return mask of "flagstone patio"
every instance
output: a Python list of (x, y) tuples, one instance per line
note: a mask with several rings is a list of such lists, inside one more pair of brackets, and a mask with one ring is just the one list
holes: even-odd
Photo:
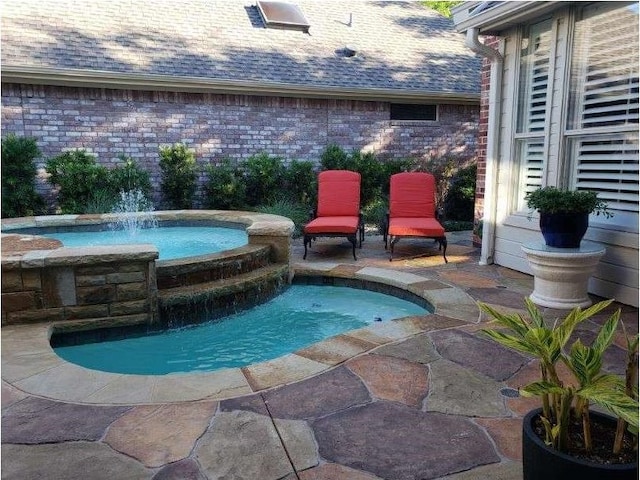
[[(19, 359), (26, 364), (22, 379), (5, 378), (5, 351), (3, 344), (2, 421), (2, 479), (176, 479), (325, 480), (494, 479), (513, 480), (521, 478), (520, 419), (537, 401), (517, 396), (517, 388), (536, 377), (537, 367), (531, 360), (507, 350), (484, 338), (478, 330), (487, 325), (477, 309), (461, 299), (480, 300), (510, 311), (522, 309), (524, 297), (532, 291), (533, 277), (499, 267), (478, 265), (478, 251), (470, 244), (470, 232), (449, 234), (448, 265), (434, 248), (432, 252), (417, 243), (399, 244), (394, 261), (389, 262), (380, 237), (368, 235), (355, 263), (349, 245), (333, 239), (315, 242), (306, 261), (302, 261), (302, 241), (295, 240), (292, 249), (293, 268), (299, 273), (312, 271), (343, 275), (378, 275), (380, 270), (401, 284), (416, 275), (424, 285), (446, 285), (431, 291), (439, 305), (436, 314), (412, 325), (416, 329), (383, 342), (347, 334), (333, 344), (334, 351), (314, 345), (297, 356), (334, 363), (329, 367), (271, 381), (288, 362), (272, 364), (270, 372), (258, 374), (259, 384), (244, 372), (251, 389), (186, 400), (180, 390), (192, 387), (176, 383), (169, 389), (160, 382), (147, 386), (169, 396), (173, 388), (175, 401), (111, 403), (106, 395), (98, 402), (64, 400), (74, 394), (56, 391), (55, 375), (37, 395), (15, 385), (29, 386), (29, 354)], [(607, 354), (606, 369), (620, 372), (623, 352), (616, 346)], [(623, 319), (629, 329), (637, 329), (638, 309), (623, 306)], [(581, 332), (588, 339), (604, 315), (585, 325)], [(66, 388), (82, 390), (86, 385), (71, 383)], [(133, 389), (137, 376), (125, 376)], [(546, 310), (545, 315), (556, 316), (563, 312)]]

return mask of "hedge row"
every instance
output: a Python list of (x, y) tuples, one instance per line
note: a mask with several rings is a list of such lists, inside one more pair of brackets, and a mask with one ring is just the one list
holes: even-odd
[[(410, 159), (379, 161), (373, 153), (347, 152), (337, 145), (329, 145), (321, 155), (319, 166), (309, 161), (290, 161), (260, 153), (238, 162), (225, 159), (202, 166), (198, 164), (194, 152), (182, 143), (159, 148), (162, 200), (168, 209), (193, 209), (197, 197), (201, 206), (208, 209), (242, 209), (266, 211), (285, 215), (293, 219), (298, 226), (306, 220), (309, 210), (315, 205), (317, 185), (316, 180), (318, 170), (345, 169), (356, 171), (362, 175), (361, 197), (366, 219), (372, 223), (378, 223), (387, 208), (389, 177), (396, 172), (426, 168)], [(56, 189), (57, 212), (75, 214), (112, 212), (123, 192), (139, 190), (149, 199), (152, 191), (149, 172), (139, 167), (133, 159), (122, 156), (116, 168), (109, 169), (99, 164), (94, 156), (83, 149), (65, 152), (46, 161), (45, 168), (49, 176), (48, 180)], [(36, 168), (33, 161), (40, 155), (35, 139), (8, 135), (2, 142), (2, 217), (14, 217), (43, 213), (46, 207), (35, 189)], [(475, 186), (475, 165), (461, 170), (455, 159), (443, 158), (425, 167), (437, 177), (439, 195), (438, 202), (445, 209), (450, 220), (472, 221)], [(204, 179), (202, 185), (197, 185), (200, 177)]]

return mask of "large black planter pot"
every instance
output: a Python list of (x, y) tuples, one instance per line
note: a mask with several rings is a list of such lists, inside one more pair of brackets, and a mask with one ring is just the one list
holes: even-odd
[[(530, 411), (523, 420), (523, 480), (565, 480), (575, 478), (582, 480), (638, 480), (638, 463), (606, 465), (593, 463), (570, 456), (547, 447), (534, 431), (532, 424), (535, 418), (542, 412), (541, 408)], [(612, 422), (612, 428), (615, 429), (615, 419), (596, 412), (591, 412), (592, 416), (607, 419)]]
[(553, 247), (564, 248), (580, 248), (580, 243), (588, 228), (589, 217), (589, 213), (579, 214), (557, 213), (545, 213), (541, 212), (539, 223), (546, 245)]

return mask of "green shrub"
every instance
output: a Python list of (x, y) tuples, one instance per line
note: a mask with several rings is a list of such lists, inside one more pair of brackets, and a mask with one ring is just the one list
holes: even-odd
[(284, 172), (284, 187), (279, 188), (284, 191), (291, 200), (298, 203), (309, 206), (314, 204), (317, 193), (317, 172), (316, 174), (314, 163), (309, 161), (299, 161), (293, 160), (286, 168)]
[(331, 144), (326, 147), (322, 153), (320, 162), (321, 170), (338, 170), (342, 169), (349, 170), (353, 170), (353, 166), (348, 157), (347, 153), (342, 148), (335, 144)]
[(44, 202), (35, 190), (35, 179), (37, 171), (34, 161), (40, 154), (35, 138), (19, 137), (10, 133), (2, 142), (1, 146), (2, 210), (2, 218), (28, 216), (42, 213), (44, 209)]
[(282, 198), (269, 203), (269, 204), (258, 207), (257, 212), (266, 213), (283, 216), (292, 220), (295, 226), (293, 234), (294, 237), (298, 237), (302, 235), (302, 231), (304, 224), (308, 222), (309, 218), (309, 209), (306, 205), (286, 199)]
[(60, 155), (50, 159), (46, 162), (46, 171), (50, 175), (49, 182), (59, 187), (57, 200), (60, 212), (67, 214), (79, 214), (86, 213), (88, 205), (95, 192), (108, 185), (108, 170), (103, 166), (97, 164), (95, 158), (84, 150), (66, 151)]
[(190, 209), (192, 206), (197, 187), (197, 166), (194, 152), (188, 148), (185, 144), (178, 143), (171, 146), (160, 147), (161, 188), (163, 195), (170, 208), (177, 209)]
[(223, 159), (219, 164), (213, 165), (208, 165), (205, 170), (206, 174), (206, 180), (203, 187), (204, 191), (204, 197), (203, 204), (205, 208), (226, 210), (229, 209), (240, 209), (244, 207), (246, 203), (246, 190), (243, 178), (243, 172), (237, 167), (233, 165), (229, 159)]
[(376, 158), (372, 152), (363, 153), (355, 151), (350, 154), (351, 162), (353, 162), (354, 170), (361, 174), (361, 205), (366, 206), (373, 201), (381, 197), (384, 182), (389, 180), (384, 178), (384, 169), (381, 163)]
[(104, 189), (99, 189), (93, 192), (87, 203), (84, 213), (89, 214), (93, 214), (112, 213), (118, 198), (113, 192), (112, 188), (102, 188)]
[(444, 209), (448, 220), (455, 220), (468, 222), (472, 222), (474, 218), (475, 193), (477, 168), (475, 164), (466, 167), (459, 170), (452, 176), (444, 205)]
[(123, 155), (119, 157), (122, 163), (109, 171), (109, 183), (111, 188), (116, 196), (122, 191), (127, 192), (140, 189), (147, 198), (151, 197), (152, 189), (149, 172), (139, 167), (133, 159)]
[(449, 232), (460, 231), (472, 231), (474, 228), (474, 223), (475, 222), (471, 221), (449, 220), (445, 220), (442, 224), (445, 229), (445, 231)]
[(275, 200), (278, 191), (282, 190), (285, 173), (285, 168), (281, 159), (277, 157), (271, 157), (265, 153), (261, 153), (252, 156), (245, 161), (243, 165), (245, 173), (244, 180), (246, 188), (246, 201), (249, 206), (265, 205)]
[(362, 209), (363, 218), (366, 225), (375, 225), (377, 228), (379, 233), (383, 234), (383, 227), (388, 209), (388, 201), (384, 198), (381, 197), (374, 200), (367, 205)]

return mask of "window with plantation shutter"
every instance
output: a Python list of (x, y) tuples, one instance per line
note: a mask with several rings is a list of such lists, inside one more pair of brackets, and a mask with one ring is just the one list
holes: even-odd
[(638, 124), (639, 114), (638, 92), (639, 88), (638, 63), (639, 50), (638, 45), (638, 14), (631, 9), (604, 3), (584, 9), (583, 18), (576, 23), (572, 72), (572, 104), (573, 110), (572, 123), (568, 127), (576, 129)]
[(598, 2), (582, 9), (577, 16), (573, 45), (570, 85), (569, 111), (566, 134), (572, 176), (571, 187), (598, 191), (600, 198), (607, 200), (609, 207), (614, 213), (616, 223), (627, 224), (637, 224), (639, 193), (639, 152), (638, 148), (639, 90), (638, 5), (615, 2)]
[(519, 96), (517, 117), (516, 150), (520, 167), (520, 189), (518, 197), (519, 208), (524, 208), (524, 197), (527, 192), (534, 190), (542, 185), (542, 177), (545, 164), (544, 148), (545, 144), (545, 132), (547, 119), (549, 92), (550, 65), (552, 30), (552, 23), (550, 19), (529, 26), (522, 39), (520, 53)]

